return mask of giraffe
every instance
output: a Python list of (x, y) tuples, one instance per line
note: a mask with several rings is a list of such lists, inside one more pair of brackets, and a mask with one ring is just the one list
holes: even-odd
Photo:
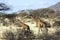
[(29, 34), (28, 33), (32, 34), (31, 33), (29, 26), (22, 22), (18, 19), (16, 19), (16, 21), (22, 28), (23, 26), (23, 29), (25, 37), (28, 37)]
[(36, 28), (37, 27), (41, 28), (46, 25), (45, 24), (41, 19), (40, 21), (40, 18), (35, 17), (32, 15), (29, 16), (34, 20), (35, 20), (36, 24)]
[[(41, 19), (33, 16), (33, 15), (30, 15), (30, 16), (32, 19), (35, 20), (37, 29), (38, 28), (38, 34), (39, 32), (42, 31), (42, 28), (45, 28), (47, 32), (47, 28), (45, 27), (46, 26), (46, 23), (41, 20), (40, 20)], [(40, 30), (41, 29), (41, 30)]]
[(23, 27), (24, 30), (29, 30), (30, 32), (30, 30), (29, 26), (22, 22), (18, 19), (16, 19), (16, 22), (22, 27)]

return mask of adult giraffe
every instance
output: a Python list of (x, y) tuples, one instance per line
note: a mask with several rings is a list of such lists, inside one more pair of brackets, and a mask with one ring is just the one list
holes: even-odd
[(30, 36), (28, 35), (31, 34), (31, 32), (29, 26), (22, 22), (18, 19), (16, 19), (16, 22), (20, 25), (18, 26), (23, 27), (25, 37), (26, 37)]
[(40, 28), (42, 31), (42, 28), (46, 28), (45, 29), (47, 33), (48, 29), (46, 27), (47, 24), (41, 20), (39, 20), (41, 19), (32, 15), (28, 15), (33, 19), (34, 19), (36, 23), (36, 27), (38, 28), (38, 34), (40, 32)]

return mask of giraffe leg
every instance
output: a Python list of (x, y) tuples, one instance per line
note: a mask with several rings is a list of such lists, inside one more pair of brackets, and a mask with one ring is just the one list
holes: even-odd
[(27, 38), (28, 36), (28, 30), (26, 28), (24, 31), (24, 38)]
[(46, 26), (44, 25), (43, 24), (44, 32), (45, 32), (45, 36), (49, 35), (48, 34), (48, 30)]
[(27, 28), (24, 32), (25, 38), (27, 38), (31, 35), (31, 31), (28, 29)]
[(42, 32), (42, 28), (39, 28), (38, 31), (38, 36), (40, 36)]

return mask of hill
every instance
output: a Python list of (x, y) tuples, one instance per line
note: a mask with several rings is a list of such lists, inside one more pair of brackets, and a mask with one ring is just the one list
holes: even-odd
[(50, 8), (56, 10), (56, 11), (60, 11), (60, 2), (59, 2), (47, 8)]

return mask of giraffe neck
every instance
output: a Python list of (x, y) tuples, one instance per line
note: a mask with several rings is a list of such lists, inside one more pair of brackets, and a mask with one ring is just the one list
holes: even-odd
[(35, 21), (36, 23), (36, 27), (39, 27), (40, 28), (44, 26), (45, 25), (43, 21), (38, 18), (32, 17)]
[(25, 29), (30, 30), (29, 26), (19, 20), (16, 21), (20, 24), (19, 25), (23, 27), (23, 29)]

